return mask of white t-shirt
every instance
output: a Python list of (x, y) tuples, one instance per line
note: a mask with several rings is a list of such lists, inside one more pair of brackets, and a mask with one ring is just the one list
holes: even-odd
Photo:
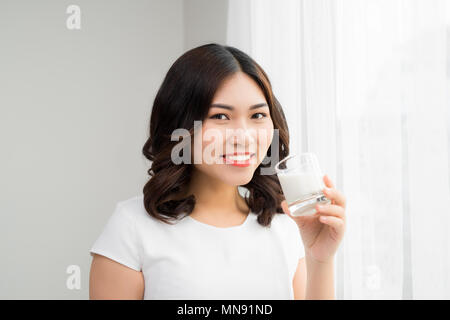
[(90, 250), (90, 254), (95, 253), (105, 256), (137, 271), (142, 271), (145, 281), (144, 299), (293, 299), (293, 278), (300, 258), (304, 257), (304, 248), (298, 227), (294, 221), (286, 214), (274, 214), (270, 228), (261, 226), (256, 220), (257, 214), (250, 213), (243, 224), (226, 228), (216, 227), (199, 221), (189, 216), (184, 217), (173, 225), (169, 225), (150, 216), (145, 210), (142, 195), (117, 203), (115, 210)]

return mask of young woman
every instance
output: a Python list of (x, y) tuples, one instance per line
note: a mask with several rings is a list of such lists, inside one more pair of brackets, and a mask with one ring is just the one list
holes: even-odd
[[(140, 195), (118, 203), (114, 212), (91, 250), (93, 258), (90, 274), (90, 299), (334, 299), (333, 259), (345, 230), (345, 196), (334, 187), (331, 180), (324, 175), (325, 195), (333, 201), (308, 217), (291, 217), (276, 175), (262, 172), (276, 164), (264, 161), (275, 155), (278, 161), (289, 155), (289, 136), (286, 120), (280, 104), (272, 92), (270, 81), (261, 67), (246, 54), (235, 48), (212, 43), (188, 51), (178, 58), (169, 70), (155, 98), (150, 121), (150, 133), (142, 152), (152, 163), (148, 172), (151, 176)], [(182, 139), (175, 139), (173, 133), (178, 129), (185, 133)], [(187, 148), (179, 149), (181, 140)], [(241, 196), (239, 185), (246, 193)], [(273, 151), (274, 139), (279, 139)]]

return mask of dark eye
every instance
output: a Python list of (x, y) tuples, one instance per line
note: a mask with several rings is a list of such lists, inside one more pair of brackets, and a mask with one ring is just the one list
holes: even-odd
[(259, 114), (260, 114), (262, 115), (263, 116), (256, 119), (260, 119), (268, 116), (266, 115), (268, 114), (263, 113), (256, 113), (252, 116)]
[(215, 119), (224, 120), (226, 119), (219, 119), (219, 117), (223, 115), (223, 116), (227, 116), (224, 114), (216, 114), (212, 116), (211, 115), (210, 119)]

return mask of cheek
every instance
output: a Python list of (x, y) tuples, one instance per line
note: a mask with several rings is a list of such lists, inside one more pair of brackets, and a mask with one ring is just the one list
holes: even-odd
[(258, 147), (263, 150), (260, 150), (265, 154), (269, 147), (272, 142), (274, 130), (272, 122), (270, 122), (263, 128), (261, 128), (258, 134), (257, 140), (258, 142)]
[(202, 134), (195, 137), (194, 140), (194, 149), (197, 157), (208, 163), (211, 161), (220, 154), (223, 148), (223, 137), (224, 133), (219, 129), (204, 124), (202, 128)]

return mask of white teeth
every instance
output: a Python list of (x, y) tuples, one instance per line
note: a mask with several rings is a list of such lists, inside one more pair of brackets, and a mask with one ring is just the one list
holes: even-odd
[(224, 156), (228, 159), (234, 161), (245, 161), (250, 159), (251, 155), (239, 155), (233, 156), (229, 155), (231, 156)]

